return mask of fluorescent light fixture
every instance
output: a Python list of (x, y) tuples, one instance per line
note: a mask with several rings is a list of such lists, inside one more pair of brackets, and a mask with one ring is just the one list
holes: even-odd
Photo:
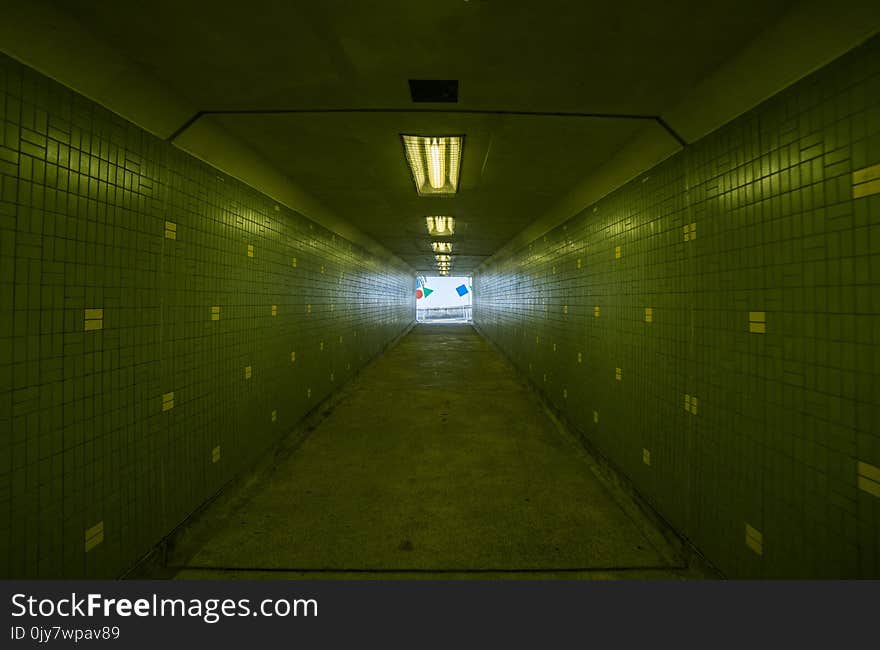
[(435, 258), (437, 262), (450, 262), (451, 260), (451, 256), (447, 254), (436, 254)]
[(449, 271), (447, 270), (440, 270), (439, 273), (439, 275), (443, 276), (447, 276), (449, 275)]
[(428, 231), (431, 236), (450, 236), (454, 234), (455, 221), (454, 217), (448, 216), (429, 216), (425, 218)]
[(455, 194), (458, 189), (460, 170), (460, 161), (464, 136), (427, 136), (401, 135), (407, 160), (419, 196)]
[(432, 242), (432, 249), (434, 253), (452, 253), (452, 246), (451, 242)]

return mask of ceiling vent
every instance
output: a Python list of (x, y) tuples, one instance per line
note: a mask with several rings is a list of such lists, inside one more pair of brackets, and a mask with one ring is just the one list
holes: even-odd
[(409, 84), (412, 101), (416, 103), (458, 103), (458, 80), (432, 80), (410, 79)]

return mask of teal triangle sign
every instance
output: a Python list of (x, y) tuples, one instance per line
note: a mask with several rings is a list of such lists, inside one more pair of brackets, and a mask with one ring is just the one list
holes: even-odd
[(425, 287), (424, 289), (423, 287), (423, 294), (426, 299), (434, 290), (430, 289), (429, 289)]

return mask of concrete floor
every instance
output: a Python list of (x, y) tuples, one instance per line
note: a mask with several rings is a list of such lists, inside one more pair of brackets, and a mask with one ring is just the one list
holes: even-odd
[(544, 409), (533, 391), (470, 325), (419, 325), (346, 387), (312, 432), (229, 490), (189, 525), (170, 554), (166, 575), (181, 578), (423, 578), (427, 577), (530, 578), (690, 578), (699, 576), (627, 495), (604, 480), (597, 464), (571, 434), (560, 428)]

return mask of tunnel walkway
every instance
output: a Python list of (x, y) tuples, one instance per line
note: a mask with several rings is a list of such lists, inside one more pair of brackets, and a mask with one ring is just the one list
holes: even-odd
[(419, 325), (345, 388), (338, 401), (307, 438), (254, 477), (231, 498), (208, 506), (169, 561), (177, 578), (340, 577), (456, 577), (693, 577), (650, 521), (621, 493), (600, 478), (594, 461), (571, 435), (561, 430), (547, 414), (535, 394), (470, 325)]

